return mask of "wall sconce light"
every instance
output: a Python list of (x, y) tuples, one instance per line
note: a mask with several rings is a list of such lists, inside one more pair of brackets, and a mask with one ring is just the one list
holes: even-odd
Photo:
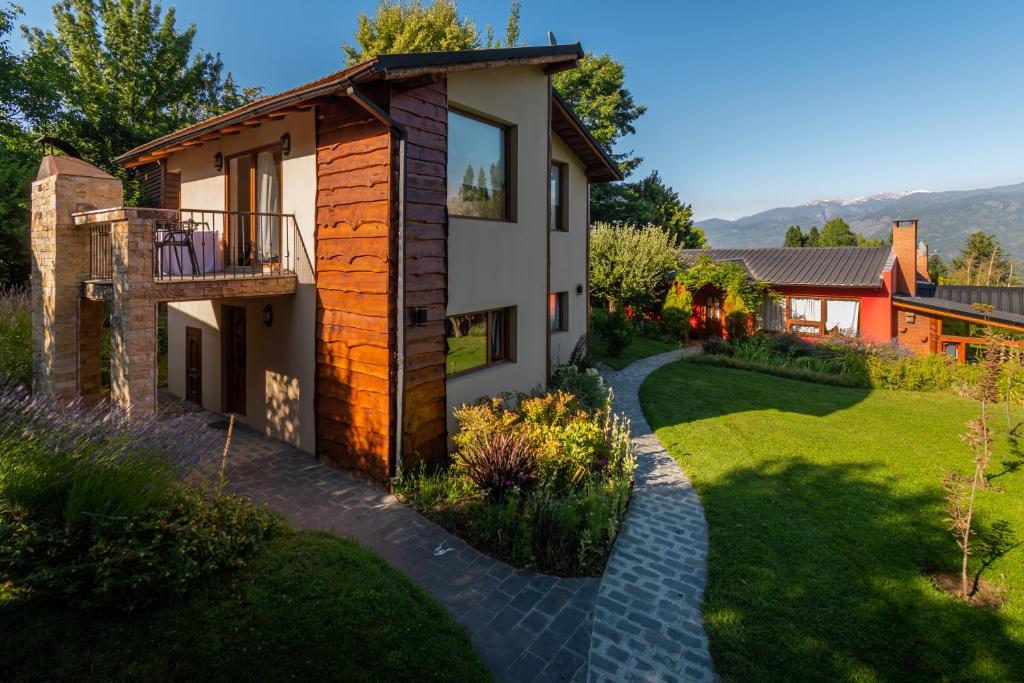
[(216, 171), (221, 172), (223, 168), (223, 156), (219, 151), (214, 156), (214, 166)]
[(280, 138), (282, 154), (285, 156), (289, 156), (291, 149), (291, 138), (289, 133), (284, 133)]
[(412, 310), (411, 321), (414, 326), (426, 326), (428, 322), (427, 307), (414, 307)]
[(581, 283), (576, 286), (576, 294), (579, 295), (583, 295), (584, 293), (584, 287)]
[(273, 322), (273, 311), (272, 306), (268, 304), (263, 308), (262, 313), (262, 320), (263, 324), (267, 327), (271, 326)]

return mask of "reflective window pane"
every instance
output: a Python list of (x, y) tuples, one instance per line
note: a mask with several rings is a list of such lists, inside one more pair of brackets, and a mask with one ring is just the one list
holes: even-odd
[(498, 219), (505, 219), (507, 215), (507, 176), (506, 139), (507, 133), (504, 128), (449, 110), (448, 123), (448, 155), (447, 202), (450, 215)]
[(447, 332), (446, 373), (452, 374), (485, 365), (487, 361), (487, 317), (485, 313), (478, 314), (462, 315), (449, 317), (446, 322)]

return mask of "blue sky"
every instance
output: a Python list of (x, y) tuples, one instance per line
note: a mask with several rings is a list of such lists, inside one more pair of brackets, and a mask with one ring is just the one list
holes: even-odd
[[(610, 53), (626, 65), (627, 85), (649, 112), (637, 123), (637, 134), (621, 144), (645, 158), (640, 174), (657, 168), (699, 217), (735, 217), (818, 198), (845, 198), (890, 191), (961, 189), (1024, 182), (1024, 40), (1024, 2), (595, 2), (523, 0), (523, 35), (530, 44), (543, 44), (550, 29), (562, 43), (581, 41), (585, 49)], [(371, 11), (375, 3), (328, 0), (249, 0), (241, 13), (237, 3), (208, 0), (164, 1), (177, 7), (179, 24), (198, 24), (198, 47), (217, 52), (242, 84), (259, 84), (271, 93), (341, 68), (341, 43), (349, 41), (360, 10)], [(460, 13), (503, 31), (509, 3), (462, 0)], [(52, 26), (49, 0), (21, 0), (31, 25)]]

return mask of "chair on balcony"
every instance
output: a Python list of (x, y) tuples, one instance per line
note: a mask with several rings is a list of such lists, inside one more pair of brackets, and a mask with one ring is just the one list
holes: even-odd
[(194, 235), (199, 228), (206, 228), (207, 224), (190, 219), (183, 221), (158, 221), (154, 227), (154, 246), (162, 264), (163, 260), (162, 255), (165, 248), (170, 247), (177, 264), (177, 270), (178, 274), (184, 274), (181, 248), (187, 249), (191, 269), (190, 273), (194, 276), (201, 274), (193, 240)]

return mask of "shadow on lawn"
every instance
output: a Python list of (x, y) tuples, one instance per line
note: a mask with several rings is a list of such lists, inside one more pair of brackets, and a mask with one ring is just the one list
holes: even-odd
[[(958, 550), (945, 527), (938, 484), (933, 495), (902, 495), (893, 490), (874, 466), (815, 464), (794, 456), (731, 471), (713, 484), (699, 485), (710, 527), (709, 585), (704, 608), (716, 669), (723, 677), (738, 680), (1009, 680), (1024, 670), (1024, 643), (1009, 635), (1010, 621), (999, 612), (965, 606), (934, 588), (925, 576), (942, 571), (957, 571)], [(997, 533), (1001, 525), (982, 522), (981, 528)], [(981, 561), (974, 566), (984, 572), (992, 562)]]

